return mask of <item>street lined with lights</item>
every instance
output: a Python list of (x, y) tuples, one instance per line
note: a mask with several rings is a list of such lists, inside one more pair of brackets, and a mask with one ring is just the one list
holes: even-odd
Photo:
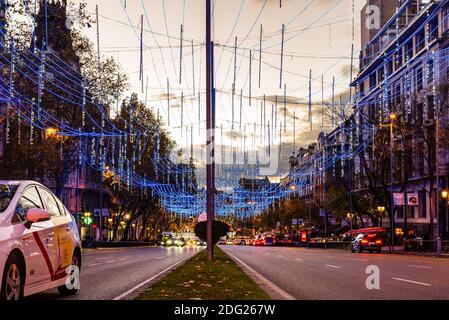
[(80, 293), (75, 296), (63, 297), (59, 296), (56, 290), (47, 291), (30, 297), (30, 299), (63, 299), (88, 300), (111, 300), (143, 282), (183, 259), (191, 257), (203, 249), (200, 248), (177, 248), (144, 247), (140, 248), (133, 248), (87, 249), (84, 250), (84, 266), (81, 276), (81, 288)]
[[(327, 249), (331, 255), (327, 255), (320, 249), (269, 247), (260, 248), (254, 247), (224, 246), (224, 250), (240, 259), (264, 277), (283, 290), (300, 300), (321, 299), (354, 299), (358, 300), (383, 299), (403, 299), (407, 300), (420, 299), (449, 299), (449, 259), (434, 259), (426, 257), (386, 254), (379, 255), (367, 253), (355, 255), (342, 250)], [(379, 267), (380, 273), (380, 290), (368, 290), (365, 285), (367, 277), (366, 268), (373, 265)], [(282, 253), (281, 261), (275, 262), (269, 254)]]

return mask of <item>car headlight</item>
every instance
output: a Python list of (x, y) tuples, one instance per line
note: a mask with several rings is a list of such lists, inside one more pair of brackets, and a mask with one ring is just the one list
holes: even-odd
[(172, 242), (172, 240), (167, 240), (167, 244), (171, 244)]

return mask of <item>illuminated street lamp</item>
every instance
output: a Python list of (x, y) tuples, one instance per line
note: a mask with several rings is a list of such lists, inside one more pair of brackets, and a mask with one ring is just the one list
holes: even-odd
[(379, 218), (381, 218), (383, 215), (385, 211), (386, 210), (384, 206), (379, 206), (378, 205), (377, 210), (379, 214)]
[(50, 128), (52, 127), (45, 129), (45, 135), (46, 139), (50, 138), (54, 138), (57, 137), (58, 131), (58, 129), (56, 128)]
[(446, 239), (448, 239), (449, 229), (449, 221), (448, 223), (449, 217), (448, 205), (449, 197), (449, 191), (445, 190), (444, 189), (441, 193), (442, 198), (445, 199), (445, 235)]
[(353, 240), (353, 220), (354, 214), (352, 213), (347, 213), (347, 217), (350, 219), (351, 233), (351, 240)]

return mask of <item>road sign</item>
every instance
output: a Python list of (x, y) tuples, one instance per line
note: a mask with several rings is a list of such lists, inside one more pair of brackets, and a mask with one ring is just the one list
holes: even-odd
[(322, 209), (320, 209), (319, 214), (320, 212), (320, 217), (326, 217), (326, 210)]
[(403, 206), (405, 205), (404, 198), (404, 194), (402, 193), (393, 193), (394, 205), (397, 206)]
[(417, 206), (419, 205), (418, 194), (416, 193), (408, 193), (407, 196), (407, 204), (410, 206)]

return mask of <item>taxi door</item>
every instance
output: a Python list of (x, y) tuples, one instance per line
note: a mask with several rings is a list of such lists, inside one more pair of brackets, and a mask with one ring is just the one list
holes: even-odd
[(42, 187), (39, 187), (39, 191), (45, 203), (47, 209), (51, 216), (51, 220), (53, 225), (53, 229), (49, 236), (49, 242), (47, 248), (47, 252), (51, 262), (52, 270), (52, 281), (60, 280), (66, 276), (66, 272), (72, 261), (72, 243), (71, 228), (69, 224), (70, 220), (70, 217), (66, 215), (66, 211), (63, 205), (51, 191)]
[(17, 205), (15, 214), (13, 217), (12, 224), (14, 229), (14, 233), (20, 235), (23, 249), (26, 261), (26, 286), (33, 286), (42, 284), (51, 280), (51, 275), (48, 268), (48, 261), (46, 251), (46, 246), (50, 241), (50, 235), (53, 228), (53, 224), (51, 220), (33, 223), (28, 229), (25, 225), (26, 213), (32, 208), (45, 209), (36, 187), (32, 185), (25, 188), (20, 197)]

